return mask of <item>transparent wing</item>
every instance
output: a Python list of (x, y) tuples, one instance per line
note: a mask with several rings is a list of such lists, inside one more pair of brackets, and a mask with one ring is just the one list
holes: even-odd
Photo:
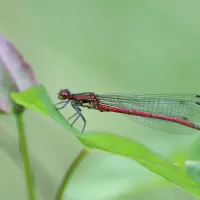
[[(130, 110), (135, 110), (167, 116), (169, 116), (185, 120), (194, 124), (200, 124), (200, 107), (199, 103), (200, 99), (198, 95), (190, 94), (171, 94), (149, 95), (133, 95), (111, 94), (104, 95), (97, 95), (97, 98), (99, 98), (101, 103), (107, 105)], [(188, 133), (198, 131), (187, 127), (173, 122), (157, 119), (137, 116), (131, 115), (124, 115), (137, 122), (149, 127), (163, 131), (167, 132), (178, 133)]]

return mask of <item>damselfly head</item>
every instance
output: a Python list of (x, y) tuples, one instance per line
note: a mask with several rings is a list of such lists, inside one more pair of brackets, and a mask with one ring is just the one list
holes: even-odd
[(64, 100), (69, 98), (70, 96), (70, 91), (67, 89), (63, 89), (59, 91), (58, 95), (58, 99)]

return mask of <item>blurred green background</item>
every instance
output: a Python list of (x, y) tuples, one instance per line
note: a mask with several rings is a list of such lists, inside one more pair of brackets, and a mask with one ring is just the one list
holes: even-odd
[[(109, 92), (136, 94), (157, 93), (200, 93), (199, 84), (200, 62), (200, 14), (199, 10), (200, 2), (196, 0), (143, 1), (95, 0), (76, 1), (60, 0), (56, 1), (50, 0), (36, 1), (18, 0), (1, 0), (0, 13), (0, 32), (13, 42), (33, 68), (38, 82), (44, 84), (53, 101), (57, 102), (57, 92), (62, 88), (68, 88), (73, 92), (82, 92), (111, 93)], [(64, 200), (108, 200), (139, 199), (143, 200), (166, 199), (186, 199), (190, 200), (195, 198), (132, 161), (127, 159), (102, 153), (90, 153), (81, 164), (72, 179), (69, 186), (66, 190)], [(82, 147), (80, 143), (76, 138), (50, 119), (27, 109), (25, 117), (28, 141), (32, 157), (32, 161), (37, 189), (38, 199), (52, 199), (64, 174)], [(174, 158), (176, 162), (183, 165), (186, 159), (198, 159), (198, 153), (195, 149), (199, 142), (193, 143), (200, 137), (198, 132), (194, 135), (175, 135), (163, 133), (143, 126), (132, 121), (122, 115), (100, 112), (84, 109), (83, 112), (87, 120), (86, 132), (109, 132), (135, 139), (155, 151), (170, 159)], [(26, 199), (26, 192), (24, 184), (24, 178), (17, 145), (17, 134), (14, 116), (3, 116), (0, 121), (1, 160), (0, 169), (0, 199)], [(71, 107), (61, 111), (66, 118), (73, 113)], [(81, 119), (75, 127), (81, 128), (82, 124)]]

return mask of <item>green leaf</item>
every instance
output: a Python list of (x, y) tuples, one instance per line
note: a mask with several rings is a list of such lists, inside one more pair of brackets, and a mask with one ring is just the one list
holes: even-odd
[(170, 162), (159, 155), (153, 152), (149, 149), (137, 142), (124, 137), (122, 137), (110, 134), (100, 133), (94, 134), (87, 134), (79, 136), (78, 137), (82, 143), (89, 147), (106, 151), (112, 153), (127, 157), (134, 160), (143, 166), (161, 176), (171, 182), (181, 187), (187, 191), (196, 195), (200, 197), (200, 185), (193, 180), (190, 176), (185, 173), (185, 171)]
[(172, 164), (172, 163), (161, 156), (153, 152), (144, 146), (137, 142), (130, 139), (107, 133), (101, 133), (79, 134), (76, 130), (71, 128), (71, 127), (58, 111), (56, 111), (43, 86), (39, 85), (21, 93), (12, 93), (12, 97), (17, 103), (33, 110), (37, 111), (50, 117), (57, 121), (67, 129), (76, 134), (78, 139), (87, 147), (105, 151), (122, 156), (132, 159), (136, 161), (141, 165), (145, 167), (155, 173), (161, 176), (187, 191), (199, 197), (200, 197), (200, 185), (191, 178), (185, 171), (178, 167)]
[(33, 87), (23, 92), (12, 92), (11, 95), (12, 98), (16, 103), (25, 107), (41, 113), (51, 118), (52, 118), (58, 122), (68, 130), (72, 132), (76, 135), (81, 134), (81, 133), (74, 128), (72, 128), (70, 124), (68, 122), (56, 109), (56, 108), (52, 102), (45, 89), (43, 85), (38, 85)]

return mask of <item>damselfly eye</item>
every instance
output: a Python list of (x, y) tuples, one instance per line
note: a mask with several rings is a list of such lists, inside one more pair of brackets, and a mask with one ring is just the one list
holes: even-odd
[(70, 95), (70, 91), (67, 89), (63, 89), (65, 90), (61, 90), (58, 94), (58, 98), (63, 100), (68, 99)]

